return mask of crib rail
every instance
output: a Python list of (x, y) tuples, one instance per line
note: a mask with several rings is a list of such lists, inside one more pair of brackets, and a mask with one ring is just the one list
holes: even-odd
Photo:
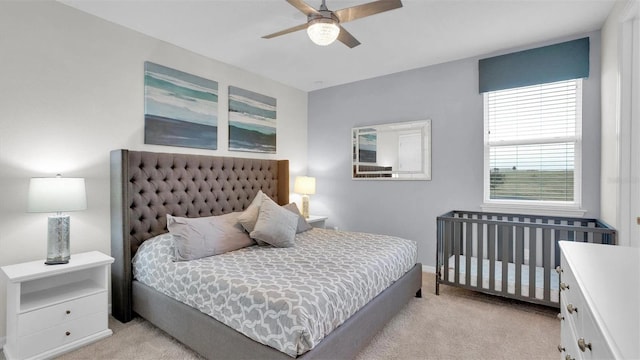
[(594, 219), (464, 211), (455, 210), (437, 217), (437, 241), (436, 294), (439, 294), (439, 285), (444, 284), (458, 286), (478, 291), (550, 306), (559, 307), (558, 277), (554, 270), (560, 264), (560, 252), (558, 242), (562, 240), (610, 244), (616, 244), (616, 231), (604, 222)]

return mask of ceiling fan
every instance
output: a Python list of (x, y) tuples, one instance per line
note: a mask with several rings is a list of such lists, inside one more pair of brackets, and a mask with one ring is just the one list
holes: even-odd
[(301, 0), (288, 0), (286, 1), (299, 10), (307, 16), (307, 23), (296, 26), (271, 34), (262, 37), (268, 39), (301, 30), (306, 29), (309, 36), (314, 43), (324, 46), (332, 43), (337, 39), (350, 48), (357, 46), (361, 43), (340, 25), (341, 24), (361, 18), (402, 7), (402, 0), (380, 0), (339, 10), (333, 11), (329, 10), (326, 6), (325, 0), (323, 0), (319, 9), (317, 10)]

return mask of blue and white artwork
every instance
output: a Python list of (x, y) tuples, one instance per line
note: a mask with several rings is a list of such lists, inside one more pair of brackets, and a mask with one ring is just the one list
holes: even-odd
[(376, 163), (377, 159), (377, 137), (376, 133), (371, 133), (367, 134), (360, 134), (358, 139), (359, 149), (359, 161), (366, 163)]
[(145, 144), (165, 145), (208, 149), (217, 150), (218, 90), (218, 83), (214, 81), (203, 78), (149, 62), (145, 62)]
[(271, 97), (235, 87), (229, 86), (229, 150), (268, 153), (276, 153), (276, 99)]

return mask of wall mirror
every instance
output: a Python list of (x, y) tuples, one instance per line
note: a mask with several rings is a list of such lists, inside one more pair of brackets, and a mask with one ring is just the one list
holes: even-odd
[(385, 124), (353, 128), (352, 133), (353, 144), (352, 149), (353, 154), (352, 179), (387, 180), (431, 180), (431, 120), (416, 121)]

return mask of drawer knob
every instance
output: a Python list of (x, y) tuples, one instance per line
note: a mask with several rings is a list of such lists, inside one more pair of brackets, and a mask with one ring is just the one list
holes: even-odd
[(68, 331), (66, 331), (65, 334), (66, 336), (70, 336), (71, 333)]
[(567, 307), (568, 312), (571, 314), (573, 314), (573, 313), (578, 311), (577, 307), (576, 307), (572, 304), (568, 304)]
[(68, 315), (72, 313), (71, 312), (70, 310), (66, 310), (66, 314)]
[(563, 271), (563, 269), (559, 266), (558, 265), (555, 269), (555, 271), (559, 274), (561, 274)]
[(557, 316), (557, 317), (560, 321), (564, 320), (564, 315), (563, 317), (562, 313), (558, 313)]
[(558, 345), (558, 346), (557, 348), (560, 353), (564, 352), (565, 350), (565, 349), (562, 345)]
[(567, 283), (561, 282), (560, 285), (561, 290), (567, 290), (569, 289), (569, 285), (565, 284)]
[(591, 343), (586, 343), (585, 339), (583, 338), (579, 338), (577, 342), (578, 344), (578, 346), (582, 352), (585, 352), (587, 348), (588, 349), (591, 351), (592, 350)]

